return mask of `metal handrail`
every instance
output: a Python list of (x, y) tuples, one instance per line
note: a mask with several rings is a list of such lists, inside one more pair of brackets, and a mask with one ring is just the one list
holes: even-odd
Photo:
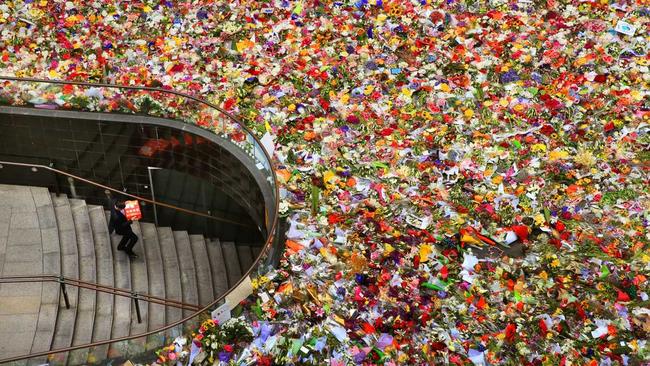
[[(137, 335), (133, 335), (81, 345), (67, 347), (63, 348), (4, 359), (0, 359), (0, 363), (11, 362), (36, 357), (46, 356), (50, 354), (66, 352), (83, 348), (95, 347), (101, 345), (129, 340), (151, 335), (169, 329), (185, 322), (195, 317), (204, 312), (216, 304), (222, 301), (248, 277), (258, 265), (264, 256), (273, 245), (278, 223), (279, 203), (279, 187), (276, 173), (274, 169), (270, 169), (273, 180), (275, 190), (274, 209), (274, 215), (272, 224), (260, 256), (256, 258), (253, 264), (231, 288), (212, 302), (196, 312), (182, 319), (167, 325), (161, 328)], [(0, 80), (48, 83), (63, 85), (67, 84), (94, 87), (101, 87), (144, 90), (170, 94), (190, 99), (208, 106), (217, 110), (236, 123), (250, 135), (260, 147), (267, 161), (272, 165), (272, 158), (259, 139), (253, 134), (251, 130), (235, 117), (221, 108), (211, 103), (196, 97), (183, 93), (171, 90), (147, 87), (123, 86), (112, 84), (102, 84), (70, 81), (52, 80), (29, 78), (23, 78), (0, 76)]]
[(161, 305), (174, 307), (182, 309), (197, 310), (201, 308), (199, 305), (185, 303), (181, 301), (159, 297), (141, 293), (136, 293), (132, 290), (119, 288), (62, 276), (52, 275), (22, 275), (20, 276), (6, 276), (0, 277), (0, 283), (18, 283), (41, 282), (53, 282), (62, 283), (77, 287), (134, 299), (136, 298), (153, 303)]
[(0, 161), (0, 165), (8, 165), (28, 167), (45, 169), (54, 172), (98, 187), (107, 190), (142, 201), (159, 206), (165, 207), (190, 214), (212, 219), (218, 221), (226, 222), (235, 225), (247, 227), (256, 227), (253, 225), (236, 222), (236, 221), (218, 217), (195, 211), (179, 207), (169, 204), (127, 193), (119, 190), (75, 175), (46, 165), (27, 163)]

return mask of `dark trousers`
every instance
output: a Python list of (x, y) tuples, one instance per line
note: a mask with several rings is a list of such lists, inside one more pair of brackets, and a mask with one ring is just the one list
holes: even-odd
[(127, 252), (132, 252), (132, 249), (138, 240), (137, 236), (133, 231), (129, 231), (129, 232), (122, 234), (122, 238), (117, 248), (119, 250), (123, 250)]

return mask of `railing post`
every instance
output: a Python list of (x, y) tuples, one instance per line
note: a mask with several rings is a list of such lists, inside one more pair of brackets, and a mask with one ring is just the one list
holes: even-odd
[(66, 307), (66, 309), (70, 309), (70, 304), (69, 299), (65, 285), (65, 284), (63, 276), (60, 276), (59, 278), (60, 288), (62, 292), (64, 299)]
[(136, 313), (138, 321), (138, 323), (141, 323), (142, 321), (141, 317), (141, 313), (139, 305), (138, 293), (134, 292), (132, 295), (135, 303)]
[[(59, 197), (61, 194), (61, 190), (59, 182), (57, 173), (53, 171), (51, 171), (53, 177), (54, 183), (54, 189), (57, 197)], [(50, 168), (54, 168), (55, 166), (55, 161), (51, 161), (49, 165)]]

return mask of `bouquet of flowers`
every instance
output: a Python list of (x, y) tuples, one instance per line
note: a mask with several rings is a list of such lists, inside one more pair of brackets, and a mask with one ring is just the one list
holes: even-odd
[[(185, 357), (190, 354), (197, 354), (191, 359), (191, 363), (199, 365), (204, 364), (210, 365), (223, 363), (227, 364), (242, 350), (244, 345), (248, 344), (253, 338), (253, 331), (249, 324), (246, 323), (243, 317), (231, 319), (222, 324), (212, 319), (205, 320), (198, 329), (198, 332), (193, 334), (192, 342), (183, 348), (187, 348), (191, 347), (195, 350), (188, 349), (180, 350), (175, 346), (180, 343), (176, 341), (172, 345), (163, 348), (157, 352), (160, 364), (165, 364), (174, 365), (178, 360), (185, 361)], [(186, 342), (182, 342), (184, 346)], [(198, 349), (198, 353), (194, 352)]]

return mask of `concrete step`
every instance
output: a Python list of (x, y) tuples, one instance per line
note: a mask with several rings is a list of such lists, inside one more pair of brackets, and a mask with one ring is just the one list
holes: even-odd
[(246, 273), (251, 267), (253, 263), (253, 256), (249, 245), (245, 244), (241, 244), (237, 243), (236, 246), (238, 256), (241, 270), (242, 274)]
[[(138, 259), (130, 260), (126, 253), (116, 250), (122, 236), (108, 234), (109, 213), (100, 205), (88, 205), (83, 200), (51, 195), (45, 188), (21, 187), (7, 193), (7, 197), (14, 195), (25, 205), (15, 205), (17, 214), (12, 211), (15, 202), (8, 206), (7, 215), (0, 210), (0, 237), (11, 236), (4, 242), (0, 241), (0, 263), (10, 263), (14, 271), (21, 268), (5, 259), (16, 257), (23, 262), (34, 257), (34, 265), (24, 266), (31, 273), (61, 274), (68, 277), (197, 305), (206, 305), (227, 291), (254, 262), (253, 249), (248, 245), (237, 246), (232, 242), (221, 243), (217, 240), (208, 241), (201, 235), (190, 235), (185, 231), (173, 231), (168, 227), (159, 228), (149, 223), (132, 223), (132, 229), (140, 239), (133, 250), (139, 255)], [(34, 322), (24, 353), (43, 351), (127, 336), (157, 329), (192, 313), (193, 311), (139, 301), (142, 322), (138, 323), (133, 299), (67, 285), (71, 308), (66, 310), (58, 285), (25, 286), (22, 302), (8, 301), (3, 295), (7, 290), (4, 285), (0, 293), (0, 316), (5, 304), (23, 309), (29, 307), (36, 309), (32, 317)], [(53, 364), (75, 365), (100, 363), (107, 358), (117, 358), (162, 346), (159, 337), (151, 336), (137, 340), (93, 347), (54, 355), (49, 361)], [(25, 249), (23, 257), (5, 248), (22, 243), (38, 247)], [(29, 364), (44, 364), (48, 359), (32, 359)], [(20, 236), (16, 230), (33, 230)], [(38, 244), (32, 243), (32, 237), (39, 239)], [(7, 268), (0, 268), (0, 273), (6, 272)]]
[[(43, 273), (48, 274), (61, 274), (61, 260), (60, 245), (56, 217), (52, 200), (50, 193), (46, 188), (30, 187), (37, 213), (39, 226), (41, 233), (43, 268)], [(58, 310), (59, 295), (60, 293), (59, 286), (54, 283), (43, 284), (41, 295), (41, 303), (36, 330), (31, 348), (31, 353), (46, 351), (50, 349), (54, 335)]]
[[(66, 195), (51, 195), (57, 224), (59, 241), (61, 248), (61, 269), (64, 276), (71, 278), (79, 278), (79, 262), (76, 235), (70, 203)], [(79, 288), (74, 286), (67, 286), (67, 292), (71, 305), (71, 309), (66, 309), (62, 295), (59, 301), (59, 307), (52, 346), (52, 349), (58, 349), (71, 346), (73, 337), (78, 305)], [(57, 355), (61, 362), (65, 364), (67, 355)]]
[[(164, 268), (161, 250), (158, 240), (158, 234), (156, 226), (150, 223), (140, 223), (140, 227), (142, 232), (142, 245), (145, 250), (145, 258), (149, 283), (148, 294), (154, 296), (165, 298), (165, 279)], [(149, 330), (159, 329), (165, 325), (165, 306), (157, 304), (148, 303), (148, 326)]]
[[(174, 231), (173, 234), (176, 247), (176, 252), (179, 258), (181, 282), (183, 302), (190, 304), (199, 304), (197, 281), (194, 259), (188, 233), (185, 231)], [(193, 312), (190, 310), (183, 310), (183, 316), (188, 316)]]
[(231, 288), (242, 276), (241, 267), (239, 262), (237, 250), (234, 242), (223, 242), (221, 246), (224, 259), (225, 265), (227, 271), (228, 283)]
[[(111, 240), (108, 231), (108, 223), (102, 206), (89, 205), (88, 208), (95, 246), (95, 253), (97, 268), (97, 282), (100, 284), (114, 287), (114, 277), (113, 256), (111, 246)], [(110, 339), (113, 320), (114, 302), (114, 295), (103, 292), (97, 292), (97, 299), (93, 332), (92, 342)], [(94, 357), (100, 358), (106, 356), (108, 349), (108, 345), (102, 345), (95, 348), (92, 353)]]
[[(182, 301), (183, 297), (182, 293), (180, 267), (175, 245), (173, 231), (167, 227), (162, 227), (158, 229), (158, 237), (161, 249), (164, 268), (165, 282), (165, 288), (166, 298)], [(169, 323), (182, 319), (182, 310), (174, 307), (167, 307), (166, 312), (166, 322)]]
[[(114, 282), (116, 288), (125, 289), (131, 289), (131, 264), (128, 255), (122, 251), (118, 251), (117, 247), (122, 237), (114, 233), (111, 236), (111, 248), (113, 256), (114, 272)], [(114, 296), (113, 321), (111, 331), (111, 338), (117, 338), (130, 335), (131, 313), (131, 307), (132, 299), (124, 296)], [(118, 354), (123, 354), (124, 350), (116, 349), (111, 345), (109, 352), (112, 356)], [(110, 213), (106, 213), (107, 219), (110, 220)]]
[[(94, 240), (87, 206), (85, 201), (77, 199), (69, 199), (70, 203), (77, 241), (77, 246), (79, 258), (79, 263), (80, 279), (84, 281), (93, 282), (97, 281), (96, 270)], [(80, 289), (77, 314), (73, 339), (72, 344), (76, 345), (90, 343), (92, 340), (97, 294), (94, 290)], [(83, 349), (71, 352), (69, 362), (73, 364), (84, 363), (86, 362), (88, 351)]]
[[(149, 286), (148, 271), (146, 257), (147, 248), (143, 244), (141, 227), (139, 222), (134, 221), (132, 225), (132, 229), (139, 239), (134, 248), (134, 251), (140, 256), (136, 259), (131, 261), (131, 272), (132, 288), (136, 293), (149, 294)], [(139, 301), (139, 305), (142, 321), (138, 323), (137, 315), (134, 301), (131, 302), (132, 307), (131, 311), (133, 315), (131, 323), (131, 334), (137, 334), (146, 333), (148, 329), (148, 305), (146, 301)]]
[(213, 283), (215, 295), (215, 298), (219, 297), (229, 289), (227, 272), (222, 251), (221, 245), (218, 239), (208, 240), (207, 245), (206, 245), (210, 262)]
[(190, 235), (190, 239), (196, 270), (197, 283), (198, 287), (199, 303), (201, 305), (207, 305), (215, 299), (214, 289), (209, 259), (206, 246), (204, 235)]

